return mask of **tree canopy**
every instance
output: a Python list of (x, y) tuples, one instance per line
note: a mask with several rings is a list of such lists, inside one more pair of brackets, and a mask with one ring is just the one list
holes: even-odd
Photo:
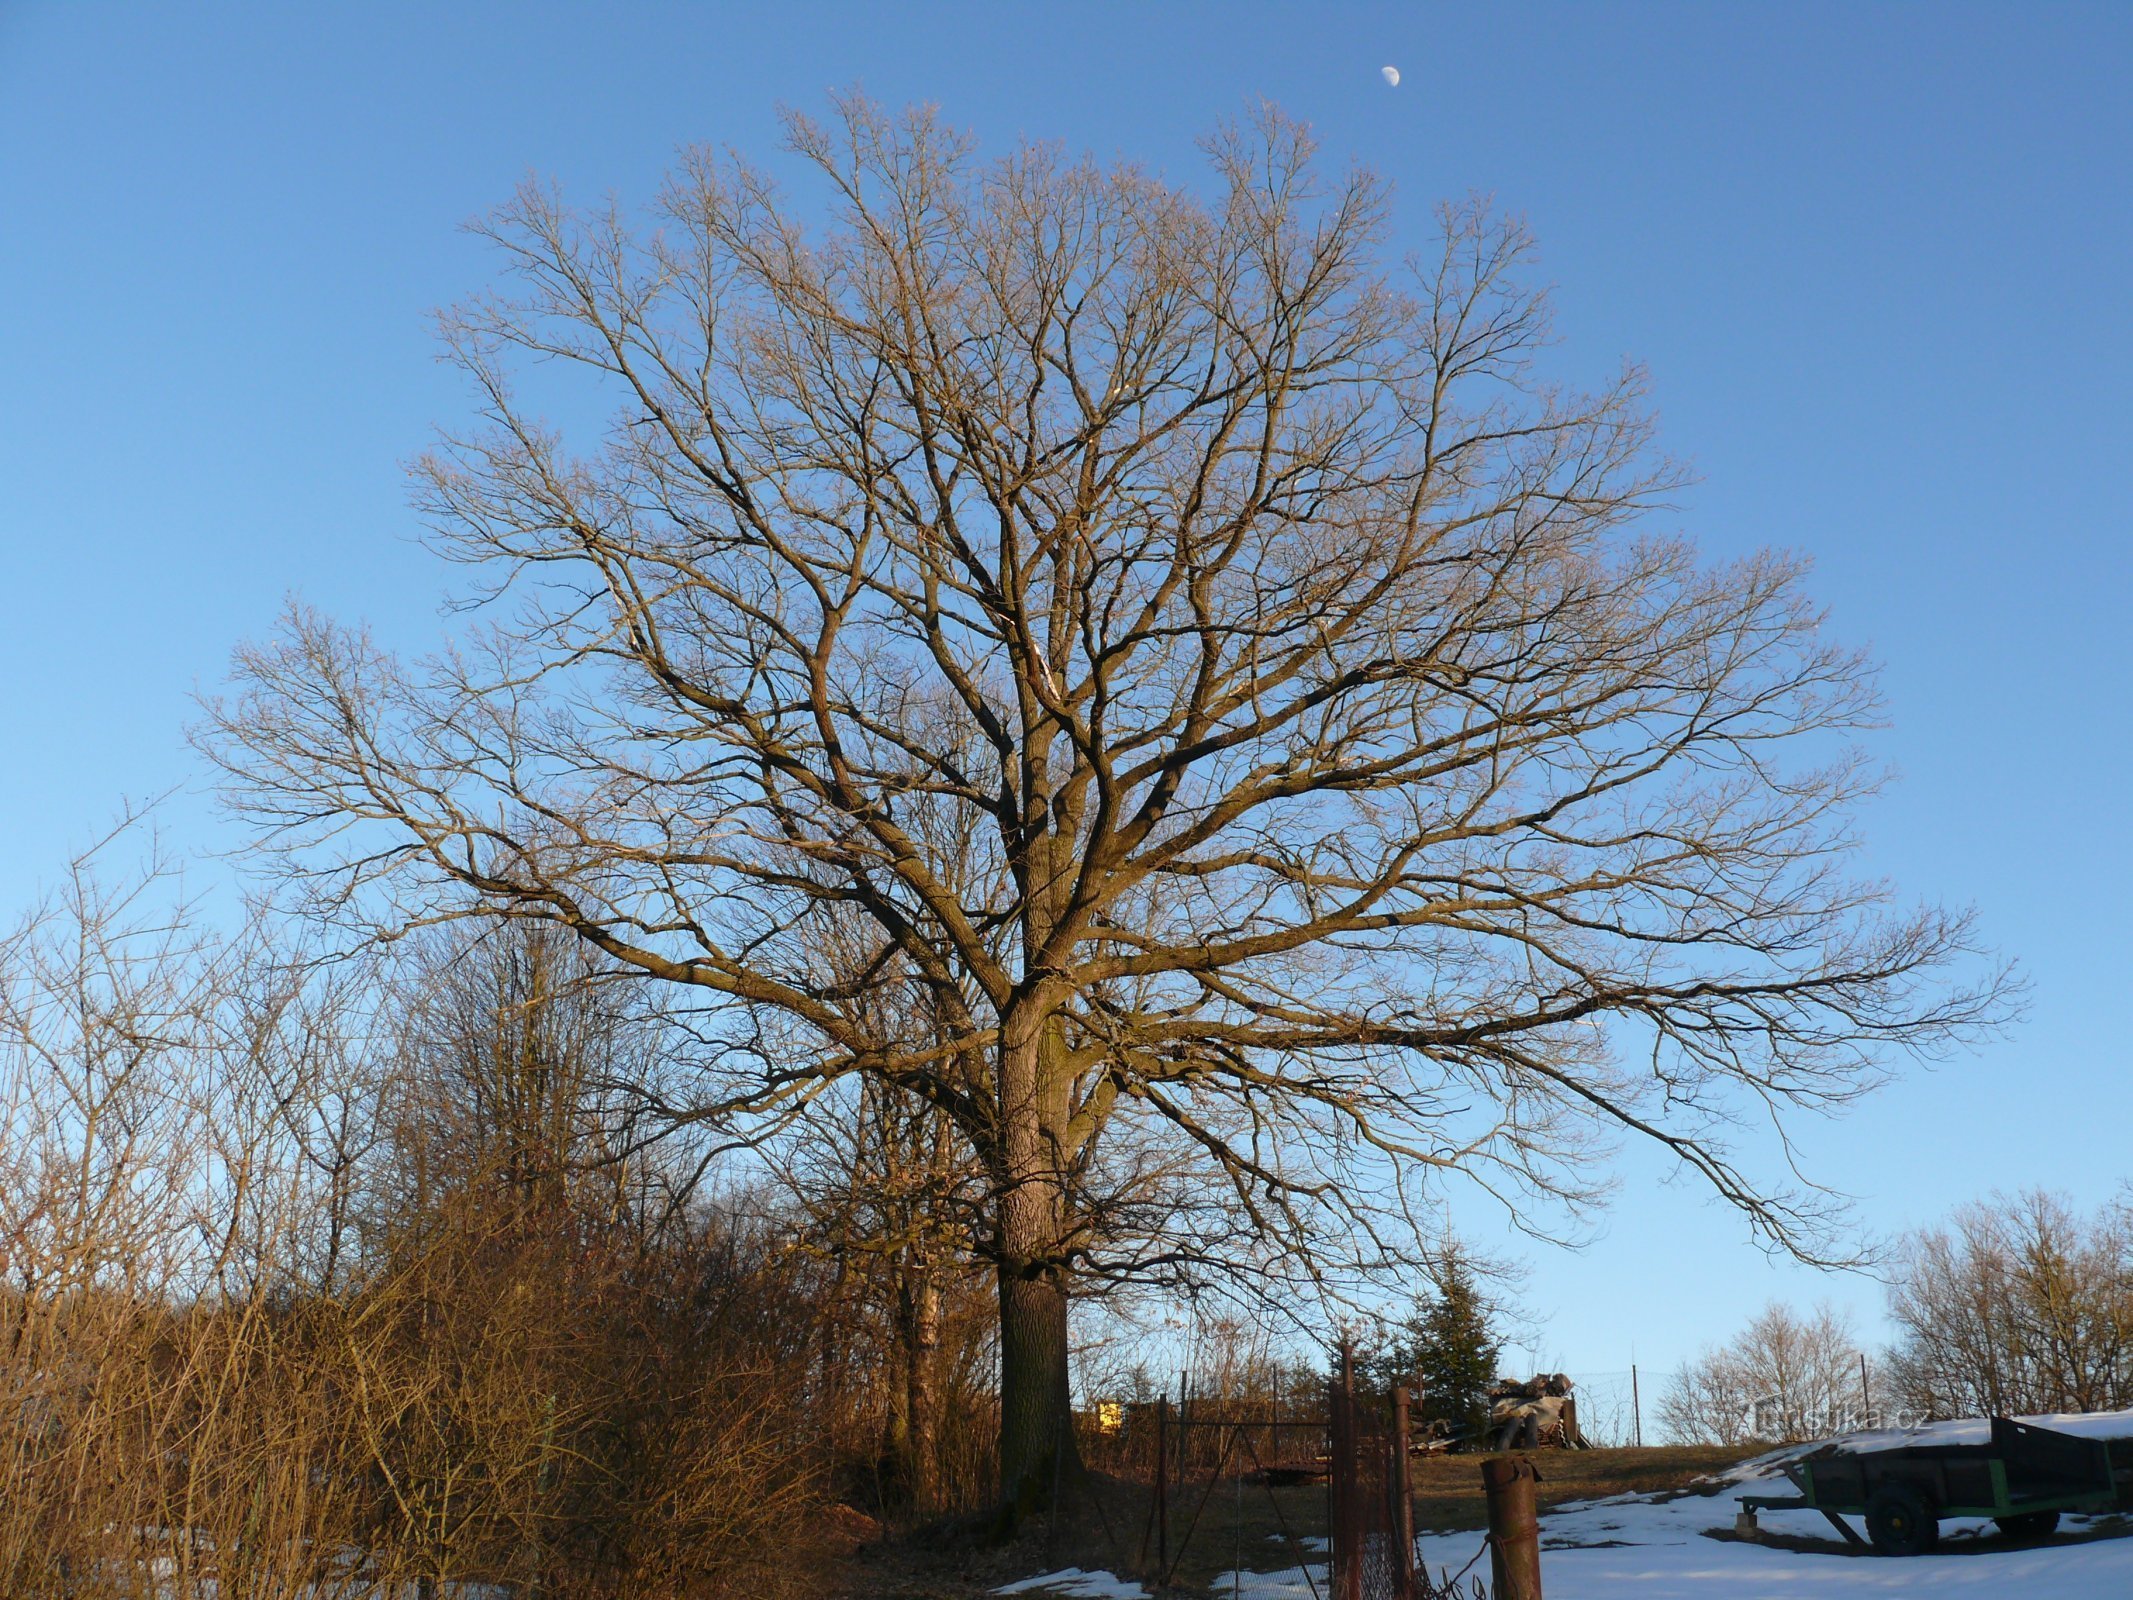
[(689, 154), (644, 228), (529, 185), (482, 228), (506, 263), (499, 287), (445, 316), (445, 347), (474, 383), (480, 419), (422, 460), (417, 489), (440, 550), (467, 565), (489, 620), (429, 661), (395, 660), (356, 629), (295, 609), (278, 637), (245, 650), (206, 740), (264, 833), (334, 900), (389, 927), (473, 911), (560, 924), (623, 966), (702, 998), (702, 1092), (675, 1112), (762, 1130), (863, 1074), (945, 1112), (986, 1176), (981, 1249), (1001, 1284), (1005, 1484), (1049, 1470), (1065, 1438), (1067, 1297), (1118, 1277), (1385, 1262), (1431, 1213), (1430, 1176), (1460, 1173), (1530, 1216), (1533, 1195), (1576, 1201), (1605, 1186), (1594, 1144), (1621, 1133), (1656, 1140), (1782, 1246), (1816, 1250), (1813, 1204), (1740, 1166), (1729, 1136), (1741, 1118), (1841, 1102), (1876, 1081), (1889, 1047), (1938, 1050), (1996, 1014), (1998, 975), (1961, 976), (1970, 923), (1848, 872), (1853, 816), (1880, 773), (1849, 739), (1879, 715), (1870, 663), (1824, 634), (1797, 555), (1713, 562), (1650, 524), (1680, 477), (1656, 452), (1634, 369), (1587, 393), (1544, 379), (1549, 322), (1524, 228), (1473, 203), (1445, 207), (1425, 248), (1396, 257), (1385, 188), (1367, 173), (1325, 174), (1303, 129), (1270, 111), (1212, 136), (1204, 189), (1028, 143), (989, 163), (934, 115), (843, 100), (830, 120), (789, 119), (790, 148), (828, 197), (822, 218), (738, 158)]

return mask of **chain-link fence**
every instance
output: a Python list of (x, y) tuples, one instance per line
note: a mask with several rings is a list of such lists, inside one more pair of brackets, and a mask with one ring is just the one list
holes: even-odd
[[(1409, 1392), (1400, 1386), (1380, 1398), (1358, 1396), (1350, 1351), (1341, 1349), (1329, 1393), (1329, 1582), (1332, 1600), (1455, 1600), (1461, 1579), (1447, 1576), (1441, 1588), (1417, 1559), (1412, 1466), (1418, 1446), (1412, 1423)], [(1482, 1593), (1477, 1579), (1468, 1592), (1477, 1597)]]
[(1304, 1385), (1239, 1385), (1232, 1389), (1198, 1390), (1182, 1384), (1180, 1398), (1100, 1404), (1083, 1418), (1082, 1455), (1090, 1470), (1083, 1492), (1105, 1521), (1114, 1570), (1136, 1574), (1155, 1589), (1203, 1583), (1214, 1573), (1269, 1559), (1301, 1567), (1326, 1549), (1329, 1412), (1327, 1387), (1322, 1380)]
[(1133, 1402), (1100, 1403), (1083, 1413), (1081, 1447), (1089, 1472), (1067, 1495), (1066, 1515), (1083, 1524), (1081, 1538), (1113, 1571), (1136, 1576), (1156, 1591), (1237, 1583), (1245, 1570), (1270, 1562), (1291, 1571), (1316, 1600), (1434, 1600), (1479, 1589), (1440, 1587), (1416, 1564), (1411, 1469), (1421, 1451), (1403, 1390), (1385, 1393), (1359, 1382), (1345, 1353), (1329, 1373), (1281, 1386), (1239, 1385)]
[(1357, 1399), (1352, 1360), (1343, 1349), (1331, 1390), (1330, 1481), (1331, 1578), (1334, 1600), (1410, 1600), (1415, 1583), (1411, 1498), (1407, 1486), (1408, 1448), (1405, 1392), (1399, 1394), (1396, 1411)]

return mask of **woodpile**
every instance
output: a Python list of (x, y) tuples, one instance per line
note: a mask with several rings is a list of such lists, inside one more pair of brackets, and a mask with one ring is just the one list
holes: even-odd
[(1487, 1442), (1496, 1451), (1553, 1447), (1575, 1449), (1591, 1448), (1578, 1426), (1573, 1382), (1565, 1374), (1541, 1374), (1527, 1380), (1502, 1379), (1486, 1394), (1489, 1404)]

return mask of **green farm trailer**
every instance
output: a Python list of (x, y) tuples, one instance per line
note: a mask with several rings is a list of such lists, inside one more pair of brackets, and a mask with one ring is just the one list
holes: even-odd
[[(1762, 1510), (1811, 1509), (1821, 1513), (1852, 1543), (1869, 1543), (1882, 1554), (1910, 1555), (1933, 1549), (1942, 1518), (1991, 1518), (2009, 1537), (2034, 1538), (2052, 1533), (2062, 1513), (2095, 1514), (2119, 1506), (2122, 1486), (2133, 1485), (2133, 1440), (2109, 1442), (1995, 1416), (1986, 1443), (1919, 1442), (1869, 1450), (1848, 1450), (1832, 1442), (1785, 1463), (1782, 1469), (1800, 1493), (1794, 1496), (1742, 1496), (1738, 1528), (1744, 1535), (1757, 1532), (1756, 1514)], [(1868, 1533), (1865, 1541), (1843, 1518), (1862, 1516)]]

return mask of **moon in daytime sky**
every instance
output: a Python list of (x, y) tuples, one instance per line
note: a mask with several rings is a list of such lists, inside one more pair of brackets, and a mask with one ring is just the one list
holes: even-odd
[(1388, 65), (1381, 68), (1381, 75), (1388, 86), (1397, 87), (1400, 81), (1400, 72), (1396, 67)]

